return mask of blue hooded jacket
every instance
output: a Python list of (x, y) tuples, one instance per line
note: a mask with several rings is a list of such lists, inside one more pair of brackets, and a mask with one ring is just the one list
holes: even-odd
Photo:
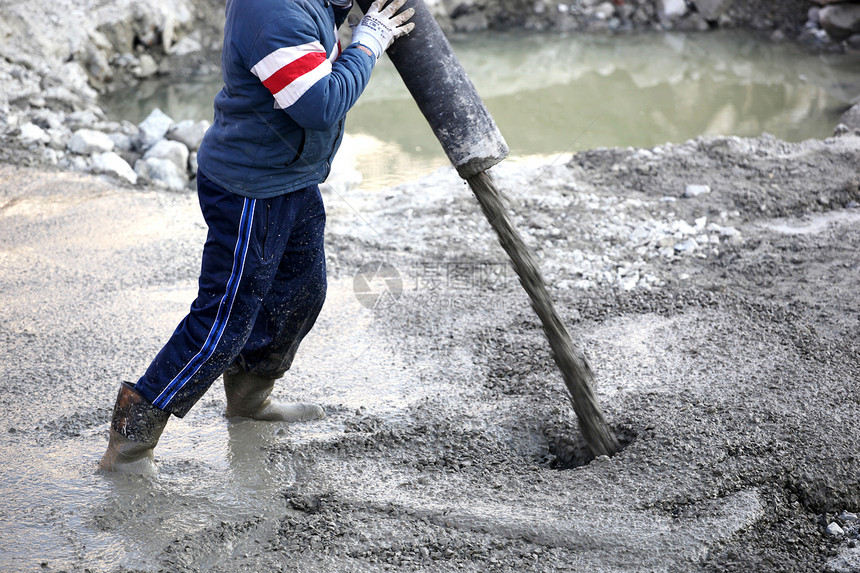
[(327, 0), (227, 0), (222, 63), (223, 88), (215, 98), (214, 122), (206, 134), (198, 152), (198, 165), (208, 178), (229, 191), (251, 198), (269, 198), (323, 182), (330, 172), (330, 161), (342, 141), (344, 116), (357, 100), (369, 80), (376, 59), (355, 46), (341, 51), (336, 30), (345, 21), (350, 5), (341, 7)]

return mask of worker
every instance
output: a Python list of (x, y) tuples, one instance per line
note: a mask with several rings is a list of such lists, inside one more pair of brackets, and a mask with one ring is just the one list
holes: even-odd
[(376, 0), (361, 20), (351, 15), (352, 42), (342, 50), (337, 33), (352, 8), (352, 0), (228, 0), (221, 61), (224, 86), (214, 100), (214, 121), (198, 151), (197, 195), (208, 230), (202, 258), (198, 294), (189, 311), (136, 385), (121, 383), (111, 422), (108, 448), (98, 466), (105, 471), (154, 475), (157, 471), (152, 452), (171, 414), (183, 418), (219, 376), (223, 376), (227, 417), (286, 422), (313, 420), (325, 415), (316, 404), (283, 404), (269, 398), (275, 383), (289, 369), (301, 340), (311, 329), (321, 309), (326, 293), (326, 270), (323, 244), (325, 213), (318, 185), (328, 177), (332, 159), (342, 140), (344, 117), (367, 85), (375, 63), (395, 39), (412, 31), (414, 9), (401, 10), (406, 0)]

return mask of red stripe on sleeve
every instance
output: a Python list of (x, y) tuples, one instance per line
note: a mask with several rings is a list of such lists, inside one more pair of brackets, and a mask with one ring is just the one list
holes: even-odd
[(323, 52), (312, 52), (302, 56), (273, 73), (270, 77), (263, 81), (263, 85), (274, 95), (282, 90), (295, 80), (300, 77), (316, 68), (321, 64), (326, 61), (326, 54)]

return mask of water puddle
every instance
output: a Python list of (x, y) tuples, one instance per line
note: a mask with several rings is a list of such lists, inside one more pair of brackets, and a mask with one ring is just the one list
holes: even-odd
[[(194, 539), (226, 523), (276, 523), (287, 509), (283, 493), (296, 479), (295, 465), (282, 446), (331, 440), (343, 435), (344, 421), (358, 410), (383, 420), (398, 418), (410, 404), (440, 389), (419, 383), (420, 365), (407, 365), (385, 338), (375, 331), (373, 311), (361, 306), (353, 294), (351, 278), (331, 281), (327, 304), (277, 394), (284, 399), (315, 401), (324, 405), (328, 415), (324, 420), (298, 425), (270, 424), (246, 420), (229, 423), (223, 416), (223, 392), (218, 381), (186, 418), (170, 420), (155, 454), (161, 470), (155, 479), (99, 474), (94, 471), (106, 444), (107, 423), (79, 431), (52, 430), (53, 440), (25, 431), (6, 432), (0, 448), (0, 459), (4, 460), (0, 482), (0, 546), (4, 547), (3, 567), (8, 570), (36, 570), (44, 564), (52, 569), (78, 568), (107, 563), (132, 569), (159, 570), (166, 559), (181, 564), (182, 542), (179, 531), (195, 547), (194, 568), (205, 568), (206, 558), (217, 563), (219, 556), (237, 550), (228, 543), (214, 544), (211, 555), (201, 559), (200, 541)], [(190, 300), (192, 289), (158, 287), (143, 295), (172, 304)], [(170, 320), (173, 313), (165, 313), (161, 320)], [(166, 551), (179, 551), (179, 555), (165, 555)]]
[(251, 423), (228, 424), (222, 417), (207, 411), (169, 424), (156, 453), (162, 470), (156, 479), (97, 474), (96, 465), (106, 443), (107, 423), (75, 436), (61, 438), (37, 445), (27, 440), (10, 440), (0, 448), (4, 465), (0, 488), (0, 546), (4, 547), (3, 570), (36, 570), (41, 566), (55, 570), (113, 563), (129, 568), (158, 569), (159, 555), (181, 531), (190, 534), (220, 522), (279, 511), (277, 492), (295, 477), (293, 469), (280, 458), (270, 462), (264, 448), (280, 439), (276, 430)]

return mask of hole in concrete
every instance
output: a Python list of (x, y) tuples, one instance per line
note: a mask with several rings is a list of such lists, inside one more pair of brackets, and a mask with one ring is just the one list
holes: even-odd
[[(595, 459), (580, 432), (569, 432), (555, 435), (548, 435), (549, 447), (550, 467), (554, 469), (563, 470), (583, 467)], [(620, 445), (619, 452), (623, 450), (635, 440), (637, 433), (634, 429), (627, 427), (612, 428)]]

